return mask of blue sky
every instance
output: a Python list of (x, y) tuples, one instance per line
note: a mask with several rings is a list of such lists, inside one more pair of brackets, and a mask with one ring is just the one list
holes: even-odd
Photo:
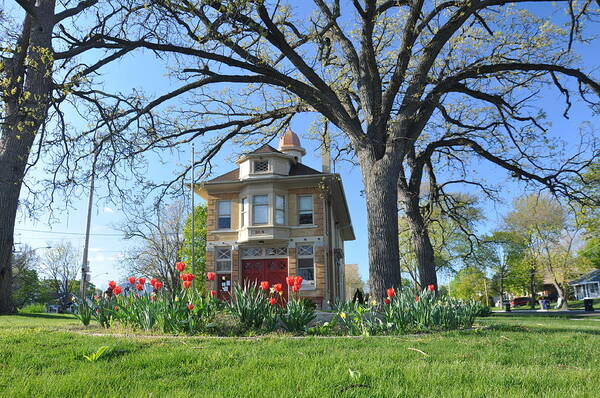
[[(123, 217), (116, 207), (106, 203), (96, 202), (93, 211), (90, 245), (90, 265), (93, 283), (104, 288), (108, 280), (125, 277), (125, 265), (119, 259), (119, 255), (134, 243), (123, 240), (121, 234), (112, 227), (122, 222)], [(58, 222), (48, 225), (46, 214), (38, 214), (39, 221), (35, 222), (20, 217), (17, 224), (15, 242), (29, 244), (35, 248), (47, 246), (61, 240), (69, 240), (79, 247), (83, 247), (83, 234), (85, 227), (86, 194), (73, 202), (74, 210), (58, 215)], [(155, 64), (152, 55), (135, 53), (105, 69), (104, 79), (108, 89), (119, 87), (139, 87), (150, 95), (164, 92), (173, 88), (163, 69)], [(346, 244), (346, 263), (357, 263), (362, 274), (366, 278), (368, 274), (365, 198), (361, 195), (362, 185), (360, 170), (345, 163), (337, 163), (336, 170), (342, 177), (357, 239)], [(501, 186), (503, 193), (503, 203), (492, 203), (486, 202), (482, 204), (486, 220), (479, 228), (483, 232), (493, 229), (501, 219), (513, 197), (522, 194), (524, 188), (507, 178), (507, 174), (486, 162), (473, 162), (470, 166), (474, 174)], [(573, 109), (569, 120), (562, 118), (564, 103), (555, 90), (543, 94), (552, 126), (551, 134), (568, 142), (573, 139), (580, 124), (586, 120), (598, 125), (598, 118), (593, 118), (588, 108), (577, 106)], [(312, 117), (301, 115), (292, 120), (292, 129), (299, 134), (307, 151), (303, 163), (320, 170), (321, 164), (320, 153), (316, 148), (317, 144), (305, 137)], [(181, 165), (190, 161), (189, 150), (182, 153), (170, 155), (167, 166), (155, 167), (151, 171), (156, 180), (166, 180), (179, 171)], [(587, 70), (597, 67), (600, 45), (597, 39), (592, 44), (578, 48)], [(215, 161), (214, 175), (226, 172), (235, 166), (229, 162), (231, 152), (229, 146)]]

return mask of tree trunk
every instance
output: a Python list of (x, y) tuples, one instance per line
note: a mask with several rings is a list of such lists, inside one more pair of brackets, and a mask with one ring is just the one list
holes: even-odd
[(397, 289), (401, 287), (401, 275), (399, 259), (398, 230), (397, 182), (399, 173), (398, 160), (392, 159), (387, 155), (377, 161), (365, 150), (359, 154), (367, 205), (367, 219), (370, 296), (379, 302), (385, 298), (387, 289), (393, 287)]
[(535, 281), (536, 273), (535, 267), (530, 270), (530, 287), (529, 285), (530, 291), (530, 308), (533, 309), (535, 308), (535, 301), (536, 303), (535, 297), (536, 285)]
[(51, 38), (54, 22), (54, 0), (39, 0), (35, 5), (36, 17), (26, 16), (24, 22), (22, 33), (17, 44), (17, 48), (11, 60), (6, 62), (7, 75), (10, 81), (8, 88), (15, 93), (11, 96), (5, 98), (5, 118), (0, 137), (0, 314), (12, 313), (15, 309), (11, 299), (12, 267), (11, 263), (14, 240), (14, 229), (19, 197), (29, 155), (37, 132), (46, 117), (52, 85), (51, 73), (53, 64)]
[(562, 300), (560, 310), (568, 311), (569, 309), (567, 298), (567, 294), (566, 287), (564, 288), (558, 283), (554, 282), (553, 284), (555, 287), (557, 291), (560, 300), (561, 298)]
[(422, 290), (430, 284), (435, 285), (436, 289), (438, 288), (436, 271), (434, 261), (434, 252), (427, 227), (420, 211), (419, 202), (419, 195), (404, 190), (400, 188), (399, 193), (399, 197), (403, 205), (411, 234), (419, 275), (419, 283)]

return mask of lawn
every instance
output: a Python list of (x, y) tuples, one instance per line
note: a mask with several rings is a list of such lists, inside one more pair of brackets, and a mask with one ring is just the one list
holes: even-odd
[[(258, 338), (149, 337), (145, 336), (115, 337), (82, 334), (102, 332), (98, 329), (86, 331), (71, 316), (26, 314), (0, 317), (0, 396), (7, 397), (285, 397), (597, 397), (600, 375), (600, 317), (577, 320), (547, 317), (494, 317), (482, 319), (473, 330), (400, 337), (332, 338), (271, 336)], [(105, 344), (110, 350), (95, 363), (83, 358)]]

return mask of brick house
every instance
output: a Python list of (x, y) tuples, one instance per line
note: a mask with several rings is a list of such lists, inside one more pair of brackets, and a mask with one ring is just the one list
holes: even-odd
[(355, 238), (341, 180), (339, 174), (329, 172), (329, 156), (324, 154), (323, 171), (318, 171), (301, 163), (302, 157), (305, 153), (296, 134), (289, 129), (280, 140), (278, 149), (265, 145), (240, 157), (236, 162), (238, 167), (231, 171), (196, 186), (195, 192), (206, 200), (208, 207), (206, 269), (217, 273), (217, 281), (208, 283), (211, 290), (217, 290), (219, 297), (227, 298), (234, 284), (246, 281), (268, 281), (285, 285), (285, 277), (289, 275), (301, 275), (304, 281), (300, 295), (315, 301), (319, 307), (326, 308), (337, 300), (344, 299), (344, 242)]

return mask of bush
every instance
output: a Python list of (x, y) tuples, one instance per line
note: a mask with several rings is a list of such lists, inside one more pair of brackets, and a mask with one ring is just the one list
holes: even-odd
[(46, 308), (45, 304), (41, 303), (34, 303), (25, 306), (19, 309), (20, 314), (21, 313), (46, 313)]

